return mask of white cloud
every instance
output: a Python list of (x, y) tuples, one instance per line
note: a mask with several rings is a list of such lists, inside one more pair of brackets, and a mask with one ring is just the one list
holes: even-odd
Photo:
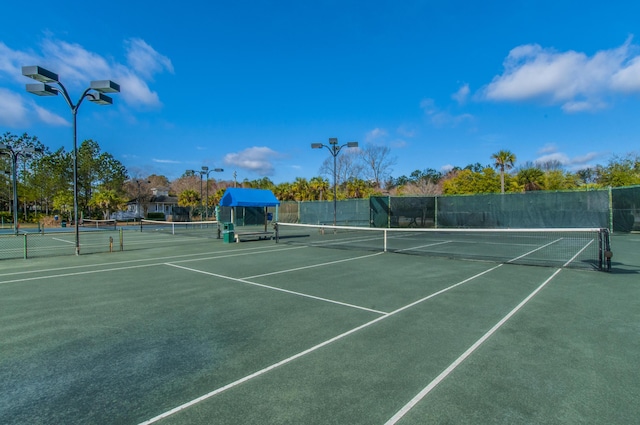
[(570, 159), (565, 153), (555, 152), (541, 156), (535, 160), (535, 164), (543, 164), (553, 162), (557, 162), (563, 165), (567, 165), (570, 163)]
[(612, 84), (613, 88), (622, 92), (636, 92), (640, 91), (640, 57), (635, 57), (624, 67), (615, 73), (612, 77)]
[(572, 158), (571, 163), (574, 165), (582, 165), (587, 164), (599, 158), (606, 156), (606, 155), (602, 153), (592, 152), (591, 152), (584, 155)]
[(441, 165), (440, 170), (441, 172), (446, 173), (450, 171), (454, 168), (454, 166), (450, 164), (447, 164), (442, 166)]
[[(73, 102), (78, 101), (73, 97), (76, 92), (84, 90), (91, 80), (111, 79), (121, 85), (121, 93), (113, 97), (126, 104), (138, 107), (160, 107), (161, 103), (158, 93), (152, 90), (149, 85), (155, 75), (164, 72), (174, 73), (173, 66), (169, 58), (160, 54), (142, 39), (130, 39), (125, 41), (127, 64), (120, 63), (111, 58), (107, 58), (86, 49), (80, 44), (67, 42), (47, 36), (42, 42), (40, 47), (41, 51), (46, 52), (46, 58), (31, 51), (17, 51), (0, 42), (0, 80), (6, 77), (21, 85), (29, 81), (21, 75), (21, 67), (25, 65), (40, 65), (58, 74), (62, 83), (69, 91)], [(38, 107), (34, 103), (21, 101), (22, 108), (10, 109), (3, 114), (2, 121), (20, 119), (22, 113), (28, 117), (35, 116), (48, 123), (59, 125), (67, 124), (65, 120)], [(17, 105), (16, 100), (24, 93), (5, 90), (0, 107), (5, 108), (9, 105)]]
[(543, 154), (547, 154), (555, 152), (557, 152), (558, 149), (556, 145), (552, 143), (550, 143), (545, 145), (537, 151), (539, 152), (537, 153)]
[(5, 89), (0, 88), (0, 123), (1, 125), (18, 127), (23, 125), (27, 120), (27, 111), (22, 101), (22, 97), (17, 94)]
[[(608, 154), (603, 152), (590, 152), (586, 154), (571, 157), (563, 152), (559, 152), (555, 146), (552, 146), (553, 150), (550, 150), (533, 161), (538, 166), (543, 166), (544, 164), (557, 163), (570, 170), (575, 171), (586, 167), (587, 166), (592, 165), (593, 162), (606, 158)], [(538, 152), (544, 153), (545, 148), (543, 148)]]
[(143, 40), (135, 38), (126, 41), (125, 43), (127, 50), (127, 60), (133, 71), (145, 78), (151, 79), (154, 74), (163, 72), (165, 70), (172, 74), (174, 73), (174, 68), (169, 58), (160, 54)]
[(44, 108), (34, 104), (33, 108), (36, 114), (40, 120), (48, 124), (58, 126), (68, 126), (71, 124), (67, 120), (60, 116), (51, 112)]
[(470, 89), (468, 84), (463, 84), (457, 92), (452, 95), (452, 99), (456, 100), (460, 105), (465, 104), (468, 98), (470, 93)]
[(607, 106), (606, 97), (618, 93), (627, 94), (640, 91), (640, 56), (636, 55), (637, 50), (629, 38), (621, 47), (600, 51), (591, 56), (581, 52), (572, 51), (560, 52), (534, 44), (519, 46), (511, 50), (504, 62), (504, 72), (496, 77), (480, 91), (479, 98), (486, 100), (515, 102), (537, 100), (550, 104), (560, 105), (565, 112), (577, 112), (597, 110)]
[(396, 139), (391, 143), (391, 147), (400, 149), (404, 148), (408, 146), (408, 144), (405, 140), (401, 139)]
[(456, 115), (439, 109), (436, 105), (433, 99), (425, 99), (421, 101), (420, 106), (424, 111), (426, 115), (430, 117), (431, 123), (438, 127), (456, 127), (461, 124), (468, 121), (473, 121), (473, 115), (467, 113)]
[(412, 128), (408, 128), (404, 125), (401, 125), (396, 131), (399, 135), (404, 136), (402, 137), (412, 138), (416, 136), (417, 132), (416, 130)]
[(43, 66), (58, 74), (61, 80), (67, 87), (86, 88), (89, 80), (104, 79), (115, 79), (113, 74), (112, 65), (106, 59), (95, 53), (88, 51), (78, 44), (66, 42), (54, 39), (45, 39), (42, 44), (42, 51), (47, 52), (47, 60)]
[(165, 159), (160, 159), (154, 158), (153, 157), (152, 162), (166, 164), (181, 164), (181, 161)]
[(146, 82), (138, 76), (125, 69), (121, 69), (120, 75), (114, 78), (121, 86), (121, 91), (118, 96), (123, 98), (128, 104), (142, 106), (159, 106), (160, 102), (158, 94), (150, 89)]
[(275, 168), (273, 164), (274, 160), (278, 159), (281, 155), (277, 152), (267, 147), (251, 147), (237, 153), (229, 153), (224, 158), (225, 165), (235, 166), (255, 173), (264, 176), (270, 176), (274, 175)]
[(366, 134), (365, 139), (368, 142), (372, 142), (383, 137), (387, 136), (389, 134), (384, 130), (379, 128), (375, 128)]

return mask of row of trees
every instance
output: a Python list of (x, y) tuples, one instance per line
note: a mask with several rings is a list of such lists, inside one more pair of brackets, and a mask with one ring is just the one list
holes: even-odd
[[(387, 147), (366, 144), (363, 148), (343, 150), (336, 158), (337, 199), (362, 198), (384, 193), (395, 195), (458, 194), (517, 192), (540, 190), (568, 190), (640, 184), (640, 156), (636, 153), (613, 157), (607, 165), (569, 172), (559, 162), (525, 163), (516, 168), (516, 155), (506, 149), (491, 155), (492, 163), (485, 165), (477, 163), (443, 172), (432, 169), (416, 170), (408, 176), (391, 177), (392, 167), (396, 161)], [(180, 178), (170, 181), (164, 176), (130, 176), (124, 165), (107, 152), (102, 152), (98, 142), (86, 139), (78, 148), (78, 199), (79, 209), (84, 217), (107, 218), (111, 213), (125, 208), (127, 202), (135, 201), (145, 206), (152, 198), (151, 188), (167, 187), (171, 196), (177, 197), (179, 206), (199, 208), (208, 200), (209, 209), (217, 205), (226, 188), (238, 184), (234, 181), (217, 180), (209, 178), (205, 181), (196, 173), (186, 171)], [(33, 148), (38, 152), (31, 155), (20, 155), (17, 165), (19, 202), (24, 219), (36, 219), (42, 215), (61, 214), (70, 218), (73, 211), (73, 152), (67, 152), (62, 148), (52, 152), (34, 136), (5, 133), (0, 139), (0, 143), (16, 151)], [(310, 179), (297, 178), (292, 182), (274, 184), (268, 177), (240, 182), (242, 187), (271, 189), (279, 200), (333, 200), (333, 157), (328, 156), (320, 167), (319, 176)], [(0, 215), (10, 221), (12, 196), (10, 180), (11, 162), (9, 155), (0, 155), (0, 164), (6, 172), (0, 176)]]

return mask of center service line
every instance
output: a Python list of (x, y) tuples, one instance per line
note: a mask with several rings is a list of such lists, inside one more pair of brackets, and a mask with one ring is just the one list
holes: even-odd
[(412, 307), (423, 302), (464, 284), (488, 273), (502, 266), (502, 264), (493, 267), (452, 285), (402, 307), (392, 312), (379, 317), (373, 320), (314, 346), (308, 349), (267, 367), (228, 384), (181, 405), (174, 408), (146, 421), (140, 423), (139, 425), (150, 425), (214, 396), (273, 370), (341, 339)]
[(460, 356), (439, 375), (432, 381), (409, 402), (384, 424), (391, 425), (395, 424), (452, 372), (479, 347), (530, 300), (544, 288), (562, 269), (559, 268), (545, 281), (495, 325)]

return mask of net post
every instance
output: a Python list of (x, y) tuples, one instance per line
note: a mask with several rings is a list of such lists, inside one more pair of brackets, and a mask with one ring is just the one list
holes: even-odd
[(383, 248), (383, 252), (387, 252), (387, 229), (384, 229), (383, 234), (384, 241)]
[(119, 243), (120, 251), (123, 251), (123, 235), (124, 233), (122, 228), (120, 228), (119, 231)]
[(279, 243), (279, 229), (278, 222), (276, 222), (275, 224), (274, 222), (275, 236), (275, 243)]

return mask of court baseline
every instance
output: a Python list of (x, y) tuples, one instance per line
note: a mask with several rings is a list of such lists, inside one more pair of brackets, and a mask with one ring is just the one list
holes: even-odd
[(264, 374), (298, 359), (321, 348), (331, 344), (370, 326), (395, 315), (414, 306), (426, 301), (467, 283), (503, 266), (505, 264), (499, 264), (490, 268), (420, 299), (363, 324), (359, 326), (316, 345), (310, 348), (237, 380), (163, 413), (146, 421), (140, 423), (139, 425), (150, 425), (214, 396)]

